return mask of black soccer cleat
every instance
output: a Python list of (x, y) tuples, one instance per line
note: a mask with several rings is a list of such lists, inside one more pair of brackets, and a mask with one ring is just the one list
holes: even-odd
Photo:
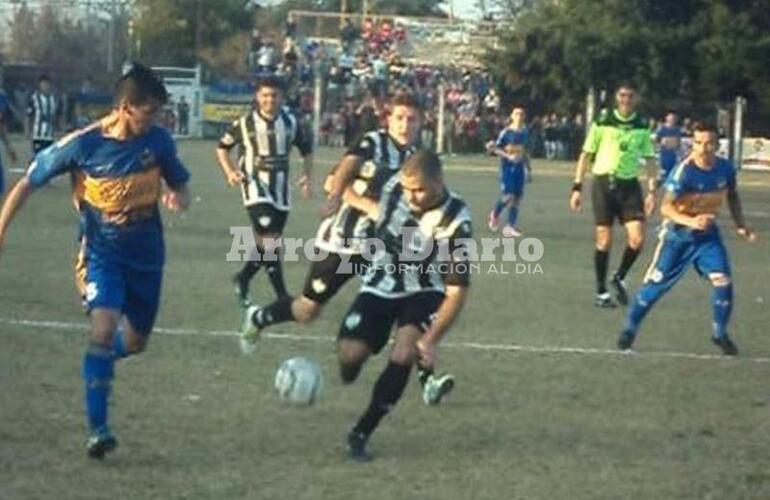
[(612, 278), (610, 283), (614, 289), (615, 293), (615, 297), (617, 301), (620, 305), (626, 306), (629, 301), (626, 284), (624, 280), (615, 275)]
[(732, 340), (729, 336), (725, 335), (721, 337), (712, 337), (712, 342), (721, 349), (722, 353), (727, 356), (737, 356), (739, 351), (736, 344)]
[(617, 303), (613, 300), (611, 296), (608, 292), (604, 292), (595, 296), (594, 305), (596, 307), (609, 309), (617, 307)]
[(617, 342), (617, 348), (622, 351), (627, 351), (633, 349), (633, 343), (635, 339), (635, 334), (628, 330), (623, 330), (619, 336)]
[(362, 463), (371, 461), (373, 457), (368, 448), (368, 442), (369, 436), (363, 433), (352, 430), (347, 437), (347, 441), (349, 454), (352, 459), (358, 462)]
[(90, 458), (99, 459), (99, 460), (103, 459), (106, 454), (112, 451), (116, 448), (118, 443), (114, 436), (108, 433), (97, 433), (90, 435), (86, 443), (87, 453)]

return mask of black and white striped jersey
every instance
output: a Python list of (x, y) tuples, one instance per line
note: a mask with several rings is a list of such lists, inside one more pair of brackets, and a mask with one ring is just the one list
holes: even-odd
[[(364, 160), (351, 186), (357, 194), (378, 200), (383, 186), (397, 172), (408, 157), (414, 153), (414, 147), (401, 147), (390, 136), (385, 129), (367, 132), (346, 154), (359, 157)], [(315, 245), (322, 250), (334, 253), (351, 255), (361, 253), (363, 242), (373, 234), (373, 221), (362, 212), (346, 203), (342, 204), (336, 212), (322, 221), (316, 234)], [(328, 175), (334, 175), (333, 171)]]
[(30, 133), (33, 141), (53, 141), (55, 138), (55, 125), (59, 103), (57, 98), (52, 94), (46, 94), (39, 91), (34, 91), (30, 96), (28, 102), (27, 113), (30, 119), (31, 128)]
[(470, 265), (472, 229), (471, 214), (465, 202), (455, 193), (448, 191), (436, 207), (417, 214), (411, 210), (398, 178), (394, 177), (383, 188), (379, 206), (380, 215), (375, 227), (375, 237), (383, 243), (384, 251), (377, 252), (364, 275), (361, 291), (387, 298), (399, 298), (427, 291), (445, 291), (445, 285), (469, 286), (471, 266)]
[(266, 119), (256, 110), (240, 118), (233, 123), (220, 139), (219, 147), (228, 150), (238, 145), (238, 168), (246, 175), (241, 187), (244, 206), (249, 206), (259, 203), (269, 204), (280, 210), (288, 210), (290, 206), (289, 158), (291, 147), (296, 146), (303, 157), (313, 152), (311, 140), (298, 124), (296, 117), (284, 106), (273, 120)]

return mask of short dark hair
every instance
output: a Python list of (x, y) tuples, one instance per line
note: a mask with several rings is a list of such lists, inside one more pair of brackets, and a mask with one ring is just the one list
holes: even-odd
[(408, 158), (402, 166), (401, 170), (403, 174), (408, 175), (420, 174), (429, 180), (436, 180), (442, 177), (443, 171), (441, 160), (435, 152), (427, 149), (419, 149), (413, 155)]
[(615, 93), (616, 93), (622, 88), (628, 89), (634, 91), (638, 90), (636, 86), (632, 81), (628, 80), (623, 80), (619, 82), (618, 83), (615, 88)]
[(167, 103), (169, 96), (164, 84), (160, 78), (149, 68), (141, 64), (134, 63), (124, 73), (116, 83), (114, 95), (115, 101), (119, 103), (124, 100), (133, 105), (142, 105), (152, 100), (157, 100), (161, 105)]
[(274, 88), (282, 91), (284, 87), (284, 83), (283, 79), (276, 75), (270, 74), (268, 75), (260, 76), (256, 82), (256, 86), (255, 90), (258, 91), (263, 87), (267, 87)]
[(692, 128), (693, 133), (698, 132), (710, 132), (716, 134), (717, 130), (716, 126), (712, 123), (707, 121), (696, 121)]
[(47, 82), (51, 83), (52, 80), (51, 79), (49, 75), (45, 73), (44, 73), (40, 75), (38, 79), (38, 83)]
[(419, 102), (415, 94), (408, 90), (404, 89), (400, 89), (395, 92), (390, 99), (390, 103), (392, 107), (399, 106), (405, 106), (413, 108), (419, 110), (420, 106)]

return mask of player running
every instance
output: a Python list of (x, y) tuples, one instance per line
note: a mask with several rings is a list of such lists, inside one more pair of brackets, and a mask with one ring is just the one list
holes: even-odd
[(624, 350), (632, 347), (642, 320), (654, 305), (683, 275), (691, 263), (701, 276), (709, 280), (712, 286), (713, 333), (712, 340), (725, 355), (736, 356), (739, 350), (728, 334), (727, 328), (733, 305), (733, 289), (728, 256), (715, 220), (725, 197), (739, 235), (750, 242), (756, 241), (756, 234), (745, 225), (740, 199), (737, 190), (735, 169), (727, 159), (716, 156), (717, 140), (716, 130), (712, 125), (698, 124), (694, 129), (692, 152), (688, 158), (677, 166), (664, 185), (665, 193), (661, 208), (663, 222), (653, 260), (646, 274), (643, 285), (629, 310), (625, 326), (618, 339), (618, 347)]
[(683, 135), (683, 130), (677, 123), (677, 117), (676, 113), (672, 111), (668, 111), (665, 116), (664, 122), (658, 128), (655, 133), (655, 139), (659, 147), (659, 157), (660, 169), (658, 179), (659, 185), (663, 185), (671, 171), (678, 162), (681, 145), (681, 139)]
[[(368, 447), (369, 438), (381, 420), (399, 400), (407, 384), (412, 366), (416, 363), (424, 367), (434, 367), (436, 347), (460, 313), (466, 300), (470, 282), (468, 261), (464, 260), (463, 241), (472, 237), (470, 212), (461, 198), (446, 188), (443, 180), (441, 163), (435, 153), (423, 150), (418, 152), (405, 162), (400, 173), (385, 185), (379, 202), (368, 209), (370, 217), (377, 220), (375, 234), (384, 244), (384, 249), (371, 264), (365, 275), (358, 295), (344, 318), (338, 337), (338, 348), (340, 369), (344, 383), (351, 383), (356, 380), (364, 363), (384, 348), (395, 328), (394, 341), (387, 365), (375, 384), (368, 407), (348, 435), (349, 455), (358, 462), (372, 459)], [(448, 249), (449, 261), (440, 261), (438, 248)]]
[[(9, 193), (0, 213), (0, 249), (3, 244), (9, 224), (31, 193), (58, 175), (69, 173), (74, 175), (84, 233), (86, 297), (90, 311), (91, 331), (82, 366), (85, 389), (85, 404), (90, 433), (86, 443), (89, 457), (101, 458), (118, 444), (108, 425), (108, 402), (116, 361), (144, 350), (151, 334), (159, 304), (165, 254), (162, 225), (158, 205), (160, 199), (169, 210), (182, 211), (189, 205), (188, 172), (177, 156), (175, 145), (167, 130), (152, 123), (168, 98), (165, 87), (152, 71), (142, 65), (134, 65), (117, 83), (115, 94), (115, 109), (101, 121), (69, 135), (37, 155), (25, 175)], [(167, 187), (161, 197), (162, 180)]]
[[(216, 152), (218, 162), (229, 185), (240, 187), (243, 203), (253, 227), (256, 244), (256, 255), (250, 255), (243, 268), (233, 278), (237, 298), (240, 305), (245, 308), (251, 305), (249, 286), (253, 277), (264, 265), (277, 298), (288, 297), (282, 269), (281, 239), (290, 208), (289, 183), (289, 154), (292, 146), (296, 146), (303, 158), (303, 173), (297, 182), (305, 199), (310, 197), (310, 178), (312, 167), (312, 141), (303, 131), (296, 118), (282, 103), (281, 81), (273, 75), (259, 79), (255, 93), (256, 108), (233, 123), (220, 140)], [(230, 150), (238, 145), (238, 165), (234, 165), (230, 157)]]
[(495, 143), (490, 148), (492, 153), (500, 158), (500, 179), (501, 195), (489, 215), (488, 225), (490, 230), (497, 231), (499, 227), (499, 219), (504, 209), (508, 208), (507, 222), (502, 231), (503, 237), (514, 237), (521, 236), (521, 232), (516, 226), (519, 210), (519, 205), (524, 193), (525, 183), (531, 179), (531, 169), (527, 151), (529, 132), (525, 124), (525, 110), (521, 107), (514, 107), (511, 112), (509, 126), (501, 131)]

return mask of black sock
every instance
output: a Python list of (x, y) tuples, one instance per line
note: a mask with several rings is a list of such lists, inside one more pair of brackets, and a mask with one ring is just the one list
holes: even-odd
[(241, 271), (238, 273), (241, 280), (248, 282), (256, 275), (260, 268), (262, 263), (259, 261), (247, 261)]
[(607, 292), (606, 279), (609, 261), (609, 251), (595, 250), (595, 255), (594, 255), (596, 279), (597, 294), (602, 294)]
[(284, 280), (282, 270), (282, 262), (280, 256), (278, 256), (277, 260), (273, 260), (265, 262), (265, 268), (276, 295), (279, 299), (288, 296), (288, 294)]
[(257, 327), (262, 328), (274, 324), (295, 320), (292, 310), (293, 297), (285, 296), (257, 311), (253, 318), (253, 322)]
[(354, 428), (354, 432), (359, 432), (368, 436), (373, 432), (383, 417), (387, 414), (400, 398), (408, 382), (411, 366), (402, 365), (389, 361), (388, 365), (378, 379), (374, 387), (371, 401), (368, 408)]
[(345, 384), (349, 384), (355, 381), (360, 373), (362, 365), (358, 364), (340, 364), (339, 368), (342, 381)]
[(634, 249), (628, 246), (626, 246), (622, 257), (622, 261), (620, 266), (615, 274), (618, 279), (624, 279), (631, 267), (634, 263), (639, 255), (642, 249)]
[(430, 376), (433, 375), (434, 371), (433, 367), (425, 367), (418, 365), (417, 372), (420, 383), (424, 387)]

